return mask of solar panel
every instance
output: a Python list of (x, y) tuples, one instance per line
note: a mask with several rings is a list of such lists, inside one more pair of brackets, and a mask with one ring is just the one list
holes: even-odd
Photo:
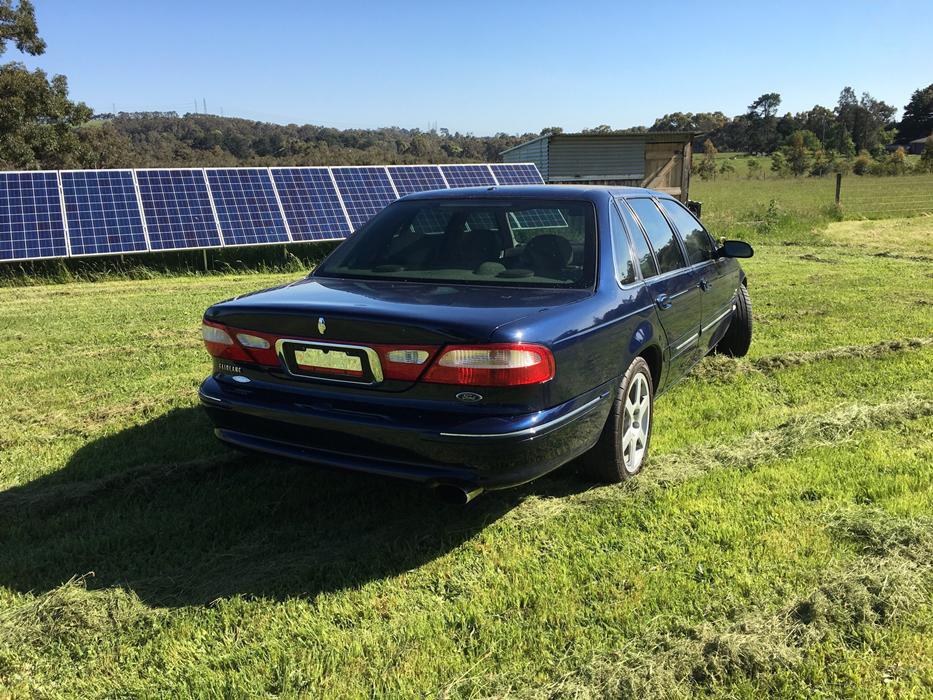
[(501, 163), (490, 165), (491, 170), (500, 185), (518, 185), (545, 184), (537, 168), (533, 163)]
[(221, 229), (225, 246), (289, 243), (289, 236), (277, 201), (268, 170), (255, 168), (232, 169), (207, 169), (206, 173)]
[(388, 177), (385, 167), (343, 167), (331, 169), (347, 211), (354, 231), (358, 229), (377, 213), (397, 198), (396, 194)]
[(64, 197), (71, 256), (140, 252), (147, 251), (147, 242), (132, 172), (128, 170), (101, 170), (97, 171), (61, 171), (61, 183)]
[(151, 250), (162, 250), (216, 247), (222, 245), (202, 169), (159, 170), (137, 170), (137, 177), (150, 243)]
[(565, 228), (569, 225), (560, 210), (555, 208), (541, 208), (537, 209), (528, 209), (509, 213), (517, 229), (556, 228)]
[(400, 197), (416, 192), (438, 189), (447, 189), (447, 185), (437, 166), (420, 166), (389, 166), (387, 169), (391, 179)]
[(440, 166), (443, 173), (448, 183), (451, 188), (478, 186), (492, 186), (497, 184), (486, 165), (472, 164), (467, 165), (446, 165)]
[(334, 183), (327, 168), (272, 168), (272, 176), (294, 241), (327, 240), (346, 238), (351, 232), (350, 228)]
[[(192, 249), (223, 246), (251, 245), (343, 239), (400, 196), (448, 187), (491, 186), (500, 183), (529, 184), (542, 182), (533, 163), (343, 167), (209, 168), (178, 168), (0, 173), (0, 261), (58, 257)], [(514, 228), (567, 226), (562, 217), (551, 214), (518, 213), (513, 219)], [(437, 229), (439, 221), (424, 224)]]
[(18, 260), (67, 256), (67, 250), (64, 225), (59, 194), (57, 173), (53, 172), (23, 172), (19, 173), (0, 173), (0, 260)]

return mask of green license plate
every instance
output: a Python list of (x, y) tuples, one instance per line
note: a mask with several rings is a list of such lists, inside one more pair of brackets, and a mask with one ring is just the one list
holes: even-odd
[(294, 354), (296, 364), (300, 369), (355, 376), (363, 376), (362, 358), (357, 355), (352, 355), (340, 350), (334, 349), (326, 350), (319, 348), (307, 348), (300, 350), (296, 350)]

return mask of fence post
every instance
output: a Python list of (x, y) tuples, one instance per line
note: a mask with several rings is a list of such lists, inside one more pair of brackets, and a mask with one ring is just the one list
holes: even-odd
[(839, 204), (840, 206), (841, 192), (842, 174), (837, 172), (836, 177), (835, 200), (835, 204), (838, 208)]

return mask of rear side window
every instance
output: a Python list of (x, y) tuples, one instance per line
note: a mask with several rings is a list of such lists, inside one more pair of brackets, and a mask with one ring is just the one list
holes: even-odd
[(631, 236), (636, 256), (642, 273), (642, 277), (646, 279), (658, 274), (658, 270), (654, 257), (641, 228), (638, 224), (631, 212), (623, 200), (617, 200), (617, 204)]
[(612, 241), (616, 267), (616, 275), (619, 282), (624, 285), (636, 282), (636, 272), (624, 226), (618, 211), (613, 206), (612, 224)]
[(650, 242), (655, 252), (661, 274), (687, 266), (678, 241), (672, 229), (652, 199), (636, 198), (628, 201), (644, 227)]
[(662, 206), (681, 235), (684, 242), (690, 264), (696, 264), (713, 259), (713, 246), (710, 236), (700, 223), (680, 204), (672, 200), (660, 200)]

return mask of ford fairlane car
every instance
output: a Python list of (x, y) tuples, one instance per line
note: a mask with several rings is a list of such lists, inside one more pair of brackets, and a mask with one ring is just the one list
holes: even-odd
[(522, 484), (577, 458), (589, 477), (610, 482), (625, 480), (641, 471), (649, 451), (654, 400), (711, 351), (743, 356), (751, 343), (752, 323), (746, 275), (734, 258), (752, 256), (751, 246), (739, 241), (717, 242), (687, 208), (667, 194), (636, 188), (569, 186), (526, 186), (458, 189), (411, 194), (388, 206), (330, 254), (312, 274), (293, 283), (215, 304), (203, 314), (203, 338), (214, 367), (199, 392), (220, 440), (240, 448), (327, 466), (414, 479), (436, 488), (444, 497), (465, 503), (482, 491)]

